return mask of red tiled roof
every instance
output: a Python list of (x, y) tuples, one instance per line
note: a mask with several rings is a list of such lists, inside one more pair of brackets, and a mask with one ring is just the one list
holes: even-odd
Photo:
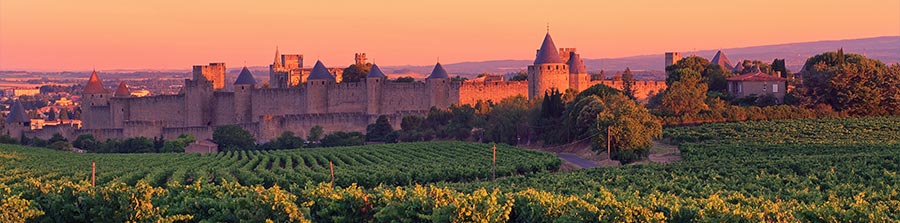
[(127, 86), (125, 82), (123, 81), (122, 83), (121, 81), (114, 95), (117, 97), (126, 97), (130, 96), (130, 91)]
[(771, 75), (761, 72), (757, 72), (753, 73), (750, 73), (737, 76), (725, 79), (728, 81), (787, 81), (787, 79)]
[(96, 71), (93, 71), (91, 75), (86, 86), (85, 85), (84, 92), (86, 94), (103, 94), (107, 93), (106, 89), (103, 86), (100, 79), (99, 78), (96, 73)]

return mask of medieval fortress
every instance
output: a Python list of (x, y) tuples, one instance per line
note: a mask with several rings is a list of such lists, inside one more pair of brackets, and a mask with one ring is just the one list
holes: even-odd
[[(279, 54), (276, 48), (276, 58), (270, 66), (268, 89), (260, 86), (245, 66), (234, 83), (233, 92), (225, 89), (225, 63), (193, 66), (192, 79), (186, 79), (180, 94), (142, 97), (131, 97), (124, 82), (115, 92), (109, 92), (102, 84), (96, 73), (92, 73), (82, 96), (82, 128), (48, 128), (37, 130), (24, 130), (17, 134), (10, 132), (14, 137), (21, 134), (46, 138), (58, 132), (71, 140), (80, 134), (92, 134), (101, 140), (106, 138), (147, 137), (175, 138), (181, 134), (191, 134), (200, 139), (211, 138), (216, 126), (237, 125), (249, 131), (260, 141), (269, 141), (285, 131), (292, 131), (299, 135), (306, 135), (313, 126), (322, 126), (325, 132), (342, 131), (365, 131), (367, 125), (374, 122), (379, 115), (386, 115), (397, 128), (402, 117), (408, 115), (425, 115), (431, 107), (447, 108), (453, 104), (473, 104), (480, 100), (498, 102), (505, 98), (521, 95), (530, 98), (542, 97), (545, 91), (572, 89), (580, 91), (597, 84), (603, 84), (622, 90), (622, 81), (592, 80), (575, 48), (557, 48), (548, 32), (537, 52), (533, 65), (527, 67), (527, 81), (454, 81), (441, 64), (437, 63), (426, 80), (405, 83), (390, 81), (377, 65), (373, 65), (366, 78), (357, 82), (341, 82), (341, 69), (328, 69), (322, 61), (317, 61), (312, 68), (305, 68), (302, 54)], [(667, 88), (664, 81), (637, 81), (634, 85), (636, 98), (643, 99)], [(355, 62), (365, 64), (366, 55), (357, 53)]]

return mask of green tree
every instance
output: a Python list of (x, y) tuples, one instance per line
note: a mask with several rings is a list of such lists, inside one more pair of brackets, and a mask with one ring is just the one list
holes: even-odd
[(416, 141), (425, 140), (422, 133), (423, 129), (424, 118), (420, 116), (414, 115), (404, 116), (401, 121), (401, 129), (399, 132), (399, 141), (406, 142), (412, 142)]
[(524, 70), (520, 70), (512, 76), (511, 81), (523, 81), (527, 80), (528, 75), (527, 74)]
[(386, 115), (380, 115), (373, 124), (369, 124), (366, 129), (366, 141), (377, 142), (386, 142), (386, 137), (394, 131)]
[(544, 96), (542, 97), (540, 106), (536, 112), (538, 115), (532, 117), (531, 123), (534, 133), (547, 144), (559, 144), (567, 142), (567, 131), (561, 131), (559, 124), (562, 123), (564, 113), (566, 109), (566, 105), (562, 93), (555, 89), (544, 92)]
[(632, 99), (635, 99), (635, 91), (634, 87), (635, 81), (634, 76), (631, 71), (630, 68), (626, 68), (622, 75), (623, 93), (628, 97)]
[(133, 138), (128, 138), (123, 141), (118, 149), (118, 152), (127, 153), (150, 153), (157, 152), (154, 148), (154, 144), (152, 140), (148, 138), (144, 137), (135, 137)]
[(307, 142), (309, 143), (308, 147), (317, 147), (324, 133), (323, 127), (316, 125), (310, 129), (309, 133), (307, 136)]
[(339, 131), (326, 135), (321, 141), (321, 145), (324, 147), (350, 146), (365, 145), (365, 137), (362, 133), (358, 132), (343, 132)]
[(415, 79), (412, 77), (406, 76), (404, 77), (399, 77), (394, 80), (394, 82), (403, 83), (410, 83), (415, 82)]
[(361, 80), (366, 78), (370, 69), (371, 69), (372, 65), (370, 62), (365, 64), (353, 64), (346, 68), (344, 70), (342, 74), (342, 82), (358, 82)]
[[(602, 152), (609, 150), (612, 151), (611, 157), (624, 163), (630, 163), (642, 159), (648, 155), (649, 149), (652, 145), (653, 139), (661, 136), (662, 132), (662, 126), (660, 122), (656, 117), (649, 113), (647, 109), (636, 102), (622, 95), (615, 95), (605, 98), (594, 97), (587, 107), (594, 107), (598, 108), (595, 115), (596, 123), (594, 143), (592, 147), (595, 151)], [(610, 140), (609, 143), (611, 147), (607, 149), (607, 135)]]
[(828, 52), (814, 56), (806, 61), (803, 82), (801, 86), (797, 89), (800, 93), (800, 100), (802, 105), (813, 108), (822, 105), (827, 105), (838, 111), (846, 112), (852, 115), (883, 115), (900, 113), (900, 109), (897, 105), (900, 82), (895, 68), (886, 66), (880, 61), (868, 58), (855, 54), (845, 54), (841, 51), (836, 52)]
[(47, 141), (52, 144), (53, 143), (63, 141), (69, 141), (66, 138), (59, 133), (56, 133)]
[(526, 97), (519, 96), (506, 98), (494, 106), (487, 115), (484, 134), (484, 138), (488, 141), (515, 145), (526, 140), (530, 139), (531, 131), (529, 124), (530, 115), (532, 106)]
[(213, 134), (213, 141), (218, 144), (221, 151), (231, 151), (246, 150), (253, 149), (255, 144), (255, 140), (251, 134), (251, 133), (236, 125), (224, 125), (216, 128)]
[(667, 86), (671, 86), (675, 81), (680, 81), (685, 73), (685, 69), (693, 71), (701, 75), (710, 64), (710, 63), (707, 59), (697, 56), (690, 56), (681, 59), (674, 64), (669, 66), (665, 68), (667, 75), (666, 82)]
[(169, 141), (165, 141), (163, 146), (160, 151), (162, 153), (168, 153), (172, 152), (177, 153), (184, 152), (184, 148), (190, 144), (196, 141), (195, 136), (188, 134), (182, 134), (177, 138)]
[(56, 121), (57, 119), (57, 113), (55, 109), (51, 108), (46, 114), (47, 116), (47, 120), (50, 121)]
[(96, 152), (99, 150), (101, 142), (95, 139), (95, 137), (91, 134), (82, 134), (77, 136), (76, 140), (73, 141), (73, 146), (77, 148), (91, 152)]
[(305, 143), (303, 138), (295, 136), (295, 133), (291, 131), (284, 131), (280, 136), (273, 140), (262, 145), (260, 145), (260, 149), (265, 150), (294, 149), (303, 148)]
[(702, 82), (700, 78), (700, 74), (693, 70), (687, 69), (681, 69), (674, 72), (681, 74), (679, 80), (672, 83), (666, 90), (665, 95), (661, 96), (660, 109), (667, 113), (682, 116), (692, 116), (707, 108), (705, 101), (706, 92), (708, 87), (706, 83)]

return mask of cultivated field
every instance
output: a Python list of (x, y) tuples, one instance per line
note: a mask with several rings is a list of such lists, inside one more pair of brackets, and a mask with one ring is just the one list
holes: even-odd
[[(900, 117), (809, 120), (792, 120), (715, 124), (667, 129), (663, 135), (679, 145), (684, 160), (665, 164), (647, 164), (587, 169), (568, 173), (550, 173), (560, 162), (551, 155), (498, 145), (498, 175), (506, 176), (493, 182), (489, 181), (490, 145), (468, 143), (424, 143), (291, 151), (228, 153), (209, 156), (152, 154), (138, 155), (80, 155), (24, 147), (4, 146), (0, 152), (1, 167), (5, 174), (0, 182), (0, 199), (9, 205), (9, 213), (41, 213), (34, 221), (155, 221), (159, 220), (218, 221), (260, 220), (331, 222), (554, 222), (784, 222), (807, 221), (832, 222), (894, 222), (900, 218)], [(90, 187), (88, 160), (99, 160), (101, 186)], [(325, 160), (335, 161), (337, 186), (321, 183), (329, 181)], [(365, 186), (354, 185), (340, 179), (353, 179)], [(383, 181), (389, 186), (371, 186)]]

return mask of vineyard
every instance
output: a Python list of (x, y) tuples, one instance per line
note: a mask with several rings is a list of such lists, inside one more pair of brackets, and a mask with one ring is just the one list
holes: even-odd
[[(354, 183), (361, 186), (394, 185), (404, 185), (444, 181), (457, 182), (491, 179), (492, 145), (457, 142), (438, 142), (431, 143), (387, 144), (371, 146), (270, 151), (250, 151), (226, 152), (210, 155), (188, 154), (78, 154), (26, 147), (5, 145), (0, 152), (0, 171), (10, 173), (0, 177), (0, 183), (15, 184), (26, 178), (33, 178), (40, 181), (62, 180), (67, 181), (90, 181), (92, 160), (97, 166), (96, 183), (100, 185), (114, 183), (134, 185), (139, 181), (145, 181), (149, 186), (164, 187), (171, 185), (184, 185), (200, 182), (216, 184), (223, 182), (235, 182), (245, 185), (282, 186), (331, 181), (331, 165), (334, 166), (335, 185), (349, 186)], [(560, 162), (555, 155), (498, 145), (496, 174), (500, 176), (527, 174), (556, 170)]]
[[(261, 221), (265, 219), (281, 222), (652, 222), (896, 222), (900, 217), (900, 117), (806, 120), (792, 120), (713, 124), (665, 129), (665, 138), (679, 144), (684, 161), (666, 164), (648, 164), (588, 169), (569, 173), (552, 173), (559, 161), (551, 155), (498, 145), (498, 181), (490, 181), (490, 145), (463, 143), (427, 143), (287, 151), (225, 153), (208, 156), (151, 154), (137, 155), (80, 155), (23, 147), (6, 146), (1, 150), (0, 207), (0, 221), (7, 222), (25, 219), (40, 221), (175, 221)], [(91, 188), (86, 163), (94, 159), (99, 163), (98, 186)], [(334, 162), (337, 186), (319, 182), (329, 182), (328, 161)]]

